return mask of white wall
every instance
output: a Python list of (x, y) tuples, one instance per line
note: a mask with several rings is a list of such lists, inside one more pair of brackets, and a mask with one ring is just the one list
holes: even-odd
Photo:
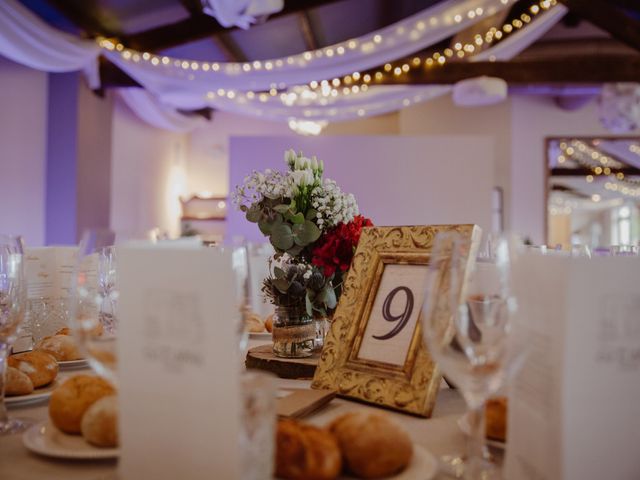
[(156, 227), (175, 236), (179, 234), (180, 205), (178, 197), (187, 193), (186, 160), (188, 143), (186, 134), (178, 134), (157, 129), (142, 122), (125, 106), (120, 102), (115, 102), (112, 131), (111, 147), (112, 151), (111, 210), (111, 225), (112, 229), (136, 233)]
[(47, 75), (43, 73), (13, 63), (0, 57), (0, 228), (0, 232), (22, 234), (29, 245), (43, 245), (45, 238), (44, 229), (46, 142), (47, 98)]

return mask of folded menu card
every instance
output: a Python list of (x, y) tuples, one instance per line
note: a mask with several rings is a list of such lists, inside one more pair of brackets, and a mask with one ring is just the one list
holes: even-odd
[(25, 269), (28, 286), (28, 295), (29, 299), (38, 298), (68, 297), (70, 293), (71, 283), (75, 265), (77, 252), (77, 247), (39, 247), (37, 248), (27, 248), (25, 252)]
[(118, 343), (121, 450), (119, 478), (166, 480), (208, 478), (238, 478), (238, 425), (240, 419), (238, 339), (236, 333), (238, 321), (230, 254), (209, 248), (168, 248), (135, 245), (118, 249), (119, 310)]
[(638, 447), (640, 440), (640, 257), (602, 257), (591, 259), (536, 255), (521, 258), (516, 269), (516, 289), (519, 307), (518, 314), (526, 334), (528, 354), (523, 367), (512, 383), (509, 393), (508, 444), (504, 478), (532, 480), (582, 480), (610, 478), (619, 480), (640, 478), (640, 458)]

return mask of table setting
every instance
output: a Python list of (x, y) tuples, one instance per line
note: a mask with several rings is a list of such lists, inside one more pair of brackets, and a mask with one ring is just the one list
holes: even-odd
[[(323, 176), (323, 162), (289, 150), (285, 155), (286, 171), (253, 172), (236, 191), (236, 204), (270, 241), (270, 249), (261, 248), (262, 275), (251, 267), (252, 247), (239, 243), (202, 246), (195, 242), (151, 241), (145, 236), (90, 229), (69, 258), (48, 268), (47, 286), (25, 267), (30, 256), (20, 236), (0, 236), (0, 291), (3, 389), (0, 404), (0, 477), (13, 479), (200, 478), (214, 468), (220, 478), (267, 479), (328, 479), (379, 478), (400, 480), (453, 478), (476, 479), (521, 478), (528, 458), (551, 479), (558, 472), (579, 471), (572, 457), (552, 453), (551, 461), (542, 461), (532, 445), (567, 441), (555, 428), (536, 431), (536, 415), (545, 408), (575, 436), (575, 422), (562, 410), (561, 395), (576, 397), (575, 391), (599, 392), (579, 378), (585, 367), (572, 364), (564, 349), (603, 368), (618, 368), (608, 381), (618, 385), (633, 364), (633, 339), (616, 337), (618, 322), (631, 328), (626, 316), (636, 303), (632, 288), (627, 295), (599, 292), (609, 315), (604, 324), (555, 284), (569, 278), (588, 277), (596, 271), (637, 278), (637, 256), (601, 257), (526, 247), (514, 235), (484, 235), (473, 225), (378, 227), (359, 213), (355, 198)], [(576, 342), (577, 315), (608, 334), (589, 349)], [(60, 291), (66, 292), (64, 315), (49, 307), (48, 293), (59, 302)], [(568, 369), (578, 373), (573, 379), (555, 383), (544, 380)], [(32, 345), (18, 353), (14, 341), (26, 334)], [(272, 306), (258, 313), (254, 307), (256, 293)], [(541, 369), (546, 357), (562, 367), (558, 370)], [(554, 334), (548, 324), (548, 318), (559, 319)], [(52, 246), (38, 255), (59, 255)], [(592, 411), (592, 401), (582, 411)]]

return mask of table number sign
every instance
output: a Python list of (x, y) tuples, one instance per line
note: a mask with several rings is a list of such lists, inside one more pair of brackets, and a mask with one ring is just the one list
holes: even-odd
[(527, 356), (523, 366), (511, 383), (509, 391), (508, 445), (505, 463), (505, 478), (530, 480), (636, 479), (640, 477), (640, 457), (637, 450), (640, 437), (640, 257), (598, 257), (591, 259), (529, 254), (518, 260), (516, 267), (515, 285), (519, 308), (518, 312), (528, 347)]
[[(442, 376), (423, 343), (419, 320), (425, 292), (430, 252), (436, 235), (442, 232), (454, 231), (471, 240), (471, 248), (478, 248), (480, 228), (473, 225), (451, 225), (446, 226), (378, 227), (364, 228), (352, 263), (344, 285), (344, 290), (314, 376), (312, 388), (332, 389), (342, 396), (349, 397), (421, 416), (430, 417)], [(439, 314), (448, 315), (447, 311), (439, 310)]]
[(239, 478), (238, 441), (229, 440), (239, 438), (239, 360), (236, 328), (239, 314), (236, 305), (230, 254), (213, 249), (174, 248), (130, 246), (119, 249), (119, 322), (118, 339), (121, 451), (120, 474), (123, 479), (153, 478), (158, 480), (182, 478)]

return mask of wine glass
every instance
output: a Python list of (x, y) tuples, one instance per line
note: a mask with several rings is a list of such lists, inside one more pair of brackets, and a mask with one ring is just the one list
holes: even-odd
[(115, 384), (117, 383), (116, 371), (117, 365), (116, 338), (118, 327), (118, 306), (117, 247), (123, 243), (136, 241), (146, 243), (154, 243), (153, 231), (137, 232), (117, 232), (107, 229), (90, 229), (85, 231), (80, 242), (74, 277), (72, 311), (71, 315), (74, 332), (92, 368), (99, 374)]
[(0, 435), (20, 433), (30, 426), (30, 422), (22, 419), (8, 417), (7, 411), (4, 400), (7, 364), (7, 358), (11, 345), (16, 339), (19, 326), (24, 320), (26, 308), (26, 282), (24, 270), (23, 244), (21, 237), (0, 234)]
[(488, 457), (485, 441), (485, 405), (488, 398), (497, 392), (516, 365), (517, 349), (512, 341), (512, 326), (516, 304), (511, 289), (511, 250), (509, 240), (503, 236), (494, 238), (490, 251), (477, 261), (470, 240), (455, 233), (446, 232), (436, 236), (429, 266), (429, 273), (422, 318), (423, 324), (423, 335), (432, 355), (445, 375), (459, 388), (467, 404), (470, 429), (466, 457), (462, 459), (450, 457), (444, 461), (452, 468), (455, 475), (470, 479), (498, 477), (498, 472)]

